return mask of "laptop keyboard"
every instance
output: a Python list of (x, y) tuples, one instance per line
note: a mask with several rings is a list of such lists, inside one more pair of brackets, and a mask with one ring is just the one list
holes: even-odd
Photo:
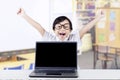
[[(62, 75), (63, 74), (64, 75), (75, 74), (75, 71), (47, 71), (47, 75)], [(40, 70), (36, 70), (35, 73), (44, 74), (45, 74), (45, 72)]]
[(36, 70), (32, 73), (34, 74), (30, 74), (33, 76), (40, 77), (49, 77), (53, 78), (52, 77), (56, 78), (60, 77), (58, 78), (76, 78), (77, 76), (77, 72), (75, 71), (46, 71), (40, 70)]
[(76, 71), (72, 70), (74, 71), (64, 70), (58, 70), (52, 71), (48, 70), (48, 71), (39, 70), (35, 70), (36, 73), (46, 72), (50, 73), (53, 72), (57, 73), (55, 72), (62, 73), (74, 73)]

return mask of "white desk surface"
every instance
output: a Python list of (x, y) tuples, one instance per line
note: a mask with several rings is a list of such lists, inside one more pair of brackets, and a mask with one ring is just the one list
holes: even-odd
[(91, 79), (105, 79), (103, 80), (108, 79), (120, 79), (120, 70), (103, 70), (105, 71), (101, 70), (80, 70), (79, 73), (79, 77), (77, 78), (30, 78), (29, 75), (33, 70), (0, 70), (0, 80), (76, 80)]
[[(48, 79), (53, 80), (61, 79), (59, 80), (63, 79), (66, 80), (67, 79), (71, 79), (69, 78), (30, 78), (29, 75), (33, 70), (1, 70), (0, 73), (0, 80), (2, 79), (3, 80), (42, 80), (40, 79), (45, 80), (50, 80)], [(78, 79), (80, 78), (72, 78), (73, 80)]]

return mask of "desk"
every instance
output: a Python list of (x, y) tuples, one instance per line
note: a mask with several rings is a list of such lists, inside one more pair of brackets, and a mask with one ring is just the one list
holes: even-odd
[(25, 58), (27, 60), (15, 61), (10, 61), (0, 62), (0, 68), (1, 70), (5, 68), (3, 67), (8, 67), (17, 66), (23, 64), (24, 64), (24, 69), (28, 69), (30, 64), (33, 63), (34, 63), (35, 59), (35, 53), (30, 53), (26, 54), (23, 54), (17, 55), (18, 57)]
[(72, 79), (64, 78), (66, 79), (62, 78), (63, 79), (59, 78), (60, 79), (56, 78), (58, 79), (54, 78), (55, 79), (51, 78), (52, 79), (48, 78), (30, 78), (29, 75), (32, 71), (33, 70), (0, 70), (0, 80), (81, 80), (88, 79), (86, 80), (92, 79), (90, 80), (96, 79), (94, 80), (100, 79), (104, 79), (102, 80), (109, 79), (118, 79), (116, 80), (120, 79), (120, 70), (78, 70), (79, 76), (79, 77), (74, 79), (73, 77)]
[(35, 53), (27, 53), (29, 54), (24, 54), (16, 55), (19, 57), (23, 58), (34, 61), (35, 59)]
[(98, 45), (111, 47), (116, 48), (120, 48), (120, 41), (115, 41), (117, 42), (104, 42), (92, 44), (94, 45)]
[[(108, 52), (106, 53), (109, 53), (113, 55), (115, 55), (115, 62), (116, 60), (115, 64), (117, 65), (117, 56), (120, 55), (120, 54), (117, 53), (120, 53), (120, 41), (115, 41), (117, 42), (108, 42), (96, 43), (92, 45), (95, 46), (104, 46), (108, 47)], [(94, 50), (94, 69), (95, 67), (96, 62), (95, 64), (96, 57), (95, 50), (94, 48)], [(118, 67), (117, 66), (117, 68), (118, 68)]]
[(35, 49), (33, 48), (29, 49), (26, 49), (18, 50), (6, 51), (0, 52), (0, 60), (1, 62), (6, 61), (17, 61), (17, 55), (27, 54), (32, 53), (36, 52), (35, 51)]
[[(33, 70), (1, 70), (0, 73), (0, 80), (42, 80), (40, 79), (44, 80), (43, 79), (48, 80), (51, 79), (49, 80), (54, 80), (63, 79), (61, 80), (72, 79), (70, 78), (30, 78), (29, 75)], [(78, 78), (71, 78), (74, 80), (79, 79), (79, 74), (80, 68), (78, 68)]]

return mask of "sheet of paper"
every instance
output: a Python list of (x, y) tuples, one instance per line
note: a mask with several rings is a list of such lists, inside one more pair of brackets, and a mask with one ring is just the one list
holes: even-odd
[(113, 20), (111, 21), (115, 20), (116, 16), (115, 12), (114, 11), (110, 11), (110, 20)]
[(115, 34), (111, 33), (109, 36), (109, 41), (114, 41), (116, 37), (115, 38)]
[(105, 40), (105, 34), (99, 34), (98, 37), (98, 41), (100, 42), (104, 42)]
[(105, 28), (105, 22), (104, 21), (100, 21), (99, 23), (98, 21), (97, 27), (100, 28)]
[(116, 23), (111, 21), (110, 24), (110, 31), (115, 31), (115, 27), (116, 25), (114, 24)]

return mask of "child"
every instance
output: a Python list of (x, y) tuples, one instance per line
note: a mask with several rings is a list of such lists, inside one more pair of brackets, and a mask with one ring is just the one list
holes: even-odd
[(41, 35), (45, 41), (76, 41), (80, 47), (81, 43), (81, 40), (80, 40), (86, 32), (90, 30), (96, 23), (98, 21), (102, 18), (103, 15), (100, 13), (95, 19), (90, 22), (80, 30), (79, 31), (77, 34), (71, 34), (71, 32), (73, 28), (72, 29), (72, 24), (70, 20), (65, 16), (61, 16), (57, 17), (53, 23), (53, 30), (55, 34), (55, 36), (51, 34), (44, 29), (44, 27), (43, 27), (38, 23), (32, 19), (32, 18), (28, 16), (22, 8), (20, 8), (17, 14), (20, 15), (29, 23), (35, 28), (36, 28)]

